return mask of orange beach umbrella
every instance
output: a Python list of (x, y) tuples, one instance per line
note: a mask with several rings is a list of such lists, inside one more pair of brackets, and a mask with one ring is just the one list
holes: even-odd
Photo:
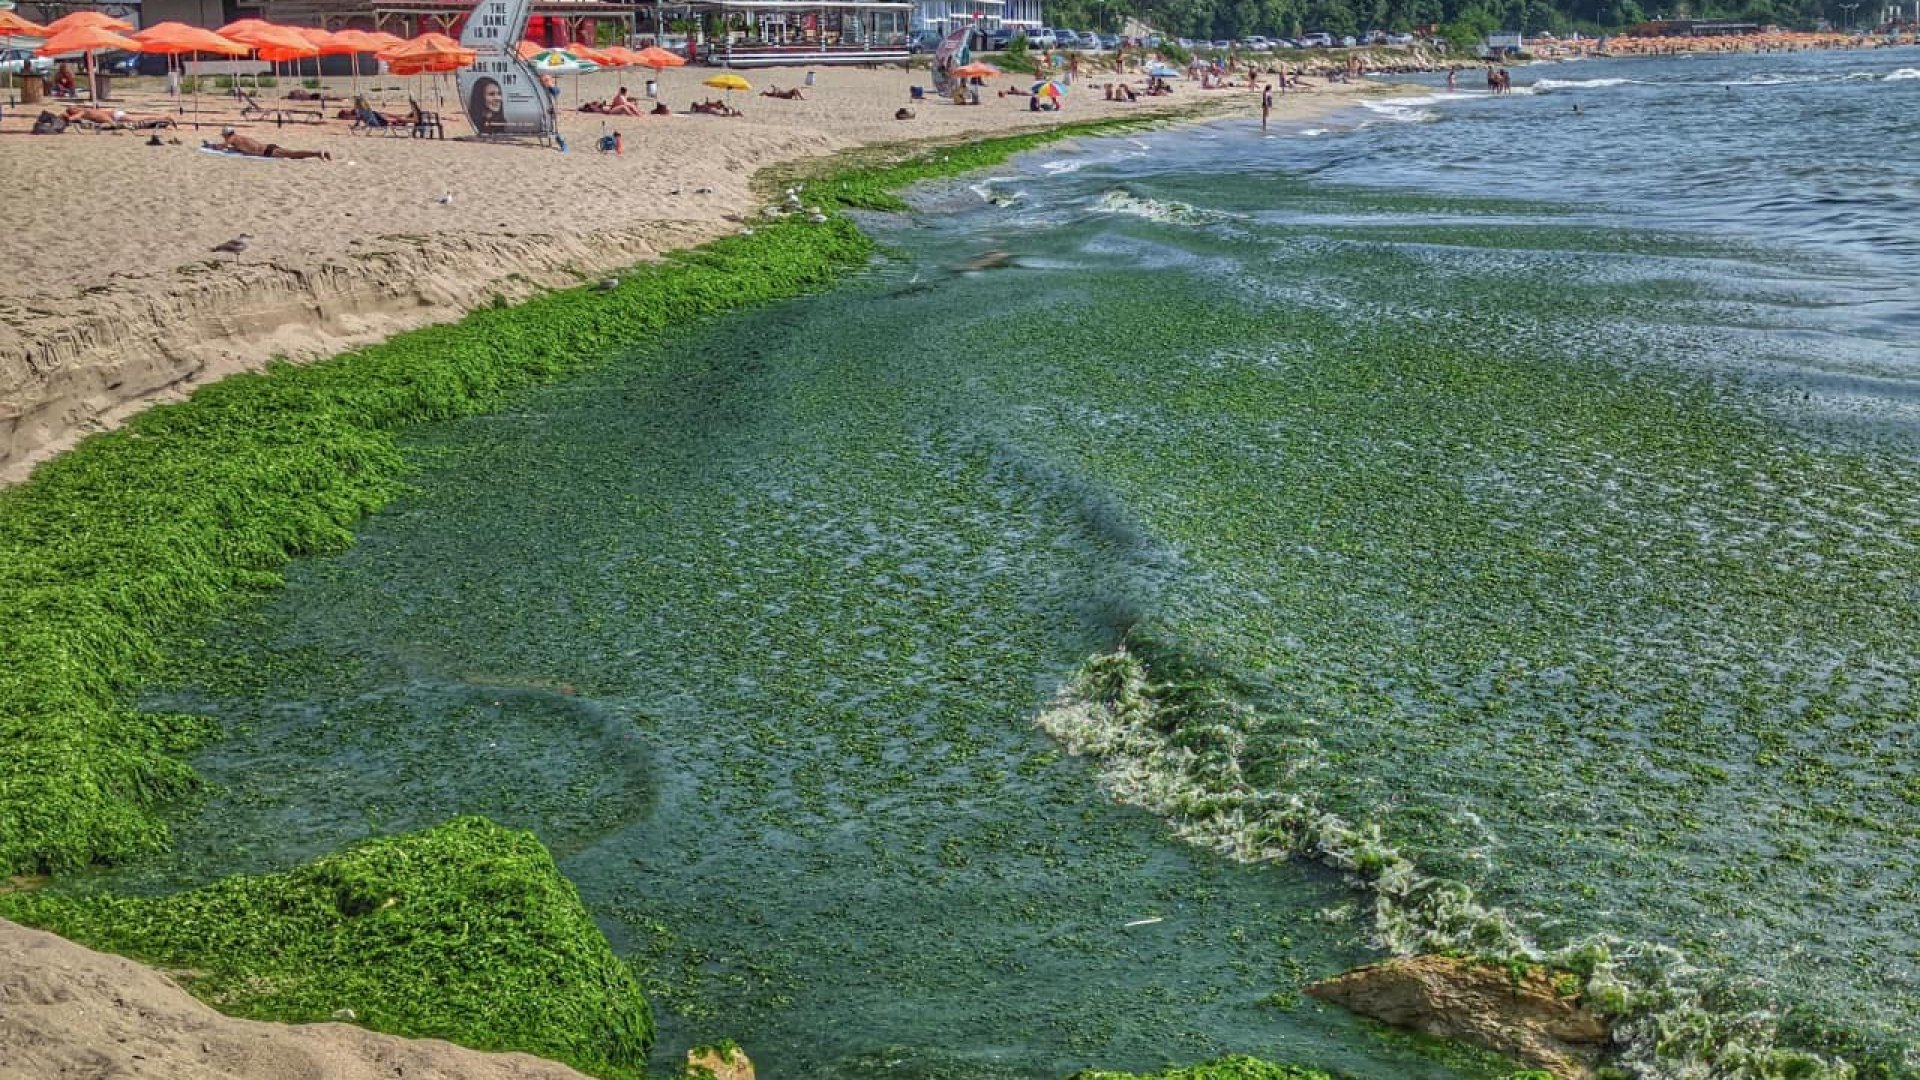
[(964, 79), (993, 77), (1002, 74), (1001, 70), (992, 65), (981, 62), (975, 62), (953, 69), (948, 73), (953, 77)]
[(308, 42), (316, 47), (320, 56), (349, 55), (357, 51), (352, 42), (342, 41), (340, 35), (317, 27), (295, 27), (294, 31)]
[(90, 97), (97, 101), (98, 95), (94, 57), (97, 52), (108, 50), (120, 50), (136, 53), (143, 52), (143, 47), (140, 42), (101, 27), (80, 27), (55, 33), (36, 51), (38, 55), (53, 57), (75, 53), (86, 54)]
[(28, 21), (9, 10), (0, 10), (0, 36), (19, 36), (43, 38), (49, 36), (49, 28)]
[(144, 51), (141, 42), (106, 29), (83, 27), (57, 33), (50, 37), (36, 51), (39, 56), (55, 56), (77, 53), (89, 54), (107, 50), (121, 50), (138, 53)]
[(97, 11), (86, 10), (73, 12), (46, 24), (47, 37), (52, 37), (64, 32), (77, 29), (102, 29), (118, 31), (129, 31), (133, 29), (133, 24)]
[(234, 40), (245, 40), (247, 35), (262, 29), (276, 28), (275, 24), (256, 18), (244, 18), (227, 23), (216, 30), (221, 36)]
[(155, 54), (178, 55), (189, 53), (211, 53), (229, 56), (244, 55), (251, 50), (247, 45), (223, 37), (213, 31), (177, 22), (162, 22), (129, 35), (141, 44), (144, 52)]
[[(210, 30), (175, 22), (163, 22), (130, 35), (141, 44), (146, 53), (174, 56), (208, 53), (229, 56), (243, 56), (251, 51), (250, 46), (224, 38)], [(195, 123), (197, 127), (198, 108), (197, 103), (199, 81), (196, 77), (193, 87)]]
[(665, 68), (683, 66), (686, 62), (685, 58), (657, 46), (650, 46), (641, 50), (635, 55), (640, 65), (651, 67), (658, 71)]

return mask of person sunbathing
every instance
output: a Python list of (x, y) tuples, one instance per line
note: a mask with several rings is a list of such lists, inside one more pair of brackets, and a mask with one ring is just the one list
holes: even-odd
[(804, 100), (802, 92), (798, 87), (785, 90), (781, 90), (776, 86), (770, 84), (768, 89), (761, 91), (760, 96), (790, 100)]
[(690, 107), (690, 112), (695, 113), (727, 117), (738, 117), (742, 115), (739, 111), (719, 100), (695, 101)]
[(63, 117), (70, 123), (80, 123), (108, 130), (135, 129), (140, 130), (177, 127), (177, 122), (169, 117), (133, 116), (122, 110), (108, 110), (97, 107), (68, 106)]
[(274, 144), (263, 143), (248, 136), (237, 134), (234, 128), (229, 126), (222, 129), (222, 139), (217, 143), (204, 143), (203, 145), (230, 153), (267, 158), (331, 160), (330, 154), (323, 152), (289, 150)]
[(621, 86), (615, 96), (607, 102), (602, 110), (606, 114), (639, 117), (646, 115), (641, 108), (629, 98), (627, 87)]

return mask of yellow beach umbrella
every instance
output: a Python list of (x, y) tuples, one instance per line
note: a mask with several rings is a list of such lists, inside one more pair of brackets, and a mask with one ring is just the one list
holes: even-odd
[(703, 80), (703, 85), (710, 87), (722, 89), (730, 92), (735, 90), (750, 91), (752, 88), (749, 82), (739, 75), (729, 72), (723, 72)]

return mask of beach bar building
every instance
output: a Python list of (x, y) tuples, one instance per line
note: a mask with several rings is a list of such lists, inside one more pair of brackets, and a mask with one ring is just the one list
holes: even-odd
[(1036, 30), (1042, 26), (1041, 0), (915, 0), (911, 29), (933, 31), (943, 34), (965, 26), (970, 26), (984, 33), (1004, 28), (1015, 31)]
[(742, 68), (768, 65), (903, 62), (908, 58), (908, 32), (912, 3), (869, 0), (704, 0), (683, 6), (698, 27), (702, 45), (696, 47), (696, 58), (715, 65)]

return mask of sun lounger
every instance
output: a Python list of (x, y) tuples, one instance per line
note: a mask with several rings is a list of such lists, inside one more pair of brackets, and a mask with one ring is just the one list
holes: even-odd
[(277, 125), (284, 125), (291, 118), (294, 122), (319, 123), (324, 119), (324, 113), (318, 110), (300, 109), (272, 108), (259, 104), (251, 94), (244, 92), (238, 93), (245, 103), (240, 112), (242, 119), (272, 118)]

